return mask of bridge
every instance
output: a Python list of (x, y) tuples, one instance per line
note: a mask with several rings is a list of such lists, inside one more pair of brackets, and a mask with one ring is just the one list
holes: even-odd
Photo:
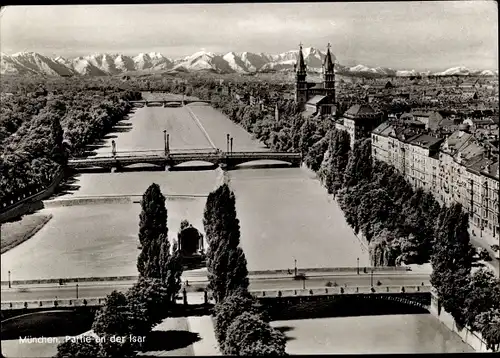
[(204, 103), (209, 104), (213, 103), (209, 100), (187, 99), (173, 99), (169, 100), (146, 100), (128, 101), (133, 105), (144, 105), (147, 107), (151, 105), (152, 106), (156, 105), (156, 106), (160, 105), (164, 107), (178, 107), (186, 105), (192, 103)]
[[(362, 301), (371, 300), (382, 300), (422, 308), (428, 308), (431, 303), (431, 295), (432, 289), (431, 285), (421, 286), (383, 286), (371, 287), (367, 286), (357, 287), (331, 287), (310, 289), (264, 290), (250, 290), (251, 294), (266, 306), (273, 309), (292, 305), (333, 301), (348, 298), (348, 300)], [(19, 309), (26, 313), (35, 310), (48, 310), (56, 308), (93, 307), (99, 307), (106, 303), (106, 297), (89, 297), (85, 298), (73, 298), (18, 301), (2, 301), (1, 306), (2, 314), (6, 311), (11, 311), (19, 313)], [(193, 292), (187, 293), (184, 289), (177, 298), (183, 300), (185, 305), (202, 303), (207, 304), (212, 303), (210, 295), (206, 292)]]
[(70, 159), (68, 162), (68, 167), (76, 171), (88, 168), (97, 168), (110, 169), (114, 171), (133, 165), (140, 164), (148, 164), (163, 168), (167, 170), (183, 163), (196, 161), (207, 162), (225, 169), (229, 169), (241, 164), (254, 161), (267, 160), (273, 160), (285, 162), (298, 167), (302, 161), (302, 157), (300, 153), (277, 152), (223, 152), (215, 150), (209, 151), (187, 151), (174, 152), (166, 151), (130, 152), (118, 152), (113, 156), (104, 156), (81, 159)]

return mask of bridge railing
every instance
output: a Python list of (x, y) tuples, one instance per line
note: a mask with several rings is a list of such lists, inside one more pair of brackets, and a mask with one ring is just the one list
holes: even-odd
[(300, 157), (302, 153), (281, 152), (268, 152), (262, 151), (258, 152), (242, 151), (234, 151), (232, 152), (222, 152), (226, 155), (233, 156), (241, 155), (245, 156), (256, 156), (263, 157), (267, 156), (272, 157), (272, 156), (293, 157)]
[[(142, 157), (144, 153), (155, 153), (159, 154), (163, 156), (166, 150), (163, 149), (153, 149), (149, 150), (143, 150), (121, 151), (117, 151), (115, 155), (99, 155), (84, 158), (80, 158), (76, 157), (69, 160), (74, 161), (78, 160), (83, 161), (89, 161), (97, 159), (105, 159), (127, 157)], [(220, 153), (212, 148), (204, 147), (206, 148), (185, 148), (187, 149), (178, 148), (170, 149), (169, 153), (173, 154), (182, 153), (202, 153), (200, 154), (209, 153)], [(131, 154), (139, 154), (137, 155), (129, 155)]]
[(305, 289), (268, 290), (251, 290), (252, 295), (258, 298), (272, 297), (284, 297), (320, 295), (357, 294), (378, 294), (423, 293), (427, 293), (431, 292), (431, 286), (428, 285), (424, 286), (404, 286), (388, 285), (386, 286), (377, 286), (373, 287), (367, 286), (344, 286), (332, 287)]
[(89, 297), (91, 298), (67, 299), (52, 299), (21, 301), (1, 302), (1, 310), (18, 309), (33, 309), (42, 308), (65, 307), (92, 306), (100, 306), (104, 304), (106, 299), (105, 297)]
[[(432, 287), (428, 286), (379, 286), (377, 287), (361, 286), (359, 287), (331, 287), (307, 289), (264, 290), (250, 290), (250, 293), (257, 298), (274, 298), (324, 296), (347, 295), (370, 294), (376, 295), (393, 294), (401, 294), (430, 293)], [(105, 297), (92, 297), (88, 298), (68, 299), (70, 298), (59, 299), (52, 299), (20, 301), (3, 301), (1, 304), (1, 310), (18, 309), (27, 309), (59, 307), (96, 306), (104, 304), (106, 299)]]

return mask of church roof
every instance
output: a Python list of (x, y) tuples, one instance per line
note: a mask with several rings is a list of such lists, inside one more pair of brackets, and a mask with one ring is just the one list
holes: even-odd
[(322, 101), (328, 97), (326, 96), (316, 95), (307, 101), (307, 104), (314, 105), (318, 104)]
[(327, 50), (327, 51), (323, 64), (325, 72), (332, 71), (334, 70), (333, 62), (331, 56), (330, 49), (330, 45), (329, 43)]
[(308, 82), (307, 85), (309, 90), (310, 89), (324, 89), (323, 83)]
[(375, 110), (369, 105), (365, 104), (356, 104), (349, 108), (349, 110), (344, 114), (349, 115), (355, 117), (361, 117), (365, 115), (369, 115), (376, 114)]
[(300, 45), (298, 56), (297, 71), (297, 72), (302, 71), (306, 71), (306, 67), (302, 51), (302, 45)]

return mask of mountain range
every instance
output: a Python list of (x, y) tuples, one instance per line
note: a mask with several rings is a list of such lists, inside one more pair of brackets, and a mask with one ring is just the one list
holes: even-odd
[[(96, 54), (69, 59), (61, 57), (51, 58), (32, 52), (22, 52), (11, 55), (2, 53), (0, 59), (0, 75), (31, 75), (68, 76), (103, 76), (123, 74), (129, 72), (174, 72), (209, 71), (218, 73), (288, 72), (293, 70), (297, 60), (298, 50), (292, 50), (276, 55), (245, 52), (240, 53), (234, 52), (223, 54), (201, 51), (186, 57), (177, 59), (170, 59), (159, 53), (141, 53), (134, 57), (118, 54)], [(384, 76), (449, 75), (463, 75), (498, 76), (498, 70), (472, 70), (465, 67), (458, 67), (450, 68), (442, 72), (420, 72), (413, 70), (398, 70), (382, 67), (371, 68), (360, 64), (352, 67), (344, 66), (338, 63), (336, 57), (332, 56), (336, 64), (335, 69), (337, 73), (348, 75)], [(321, 72), (322, 63), (325, 55), (321, 50), (310, 47), (303, 49), (304, 58), (310, 72)]]

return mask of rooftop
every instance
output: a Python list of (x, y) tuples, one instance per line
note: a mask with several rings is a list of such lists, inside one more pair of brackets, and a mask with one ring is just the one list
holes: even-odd
[(381, 124), (373, 130), (373, 134), (374, 133), (379, 135), (388, 136), (393, 129), (390, 123), (388, 122), (384, 122)]
[(376, 114), (375, 110), (369, 105), (365, 104), (356, 104), (352, 106), (345, 112), (346, 116), (352, 117), (359, 118), (357, 117), (371, 116)]
[(433, 146), (443, 140), (442, 138), (438, 138), (425, 134), (421, 134), (410, 141), (411, 144), (420, 146), (421, 147), (425, 148), (429, 148)]
[(319, 103), (323, 100), (327, 98), (327, 96), (316, 95), (309, 99), (306, 104), (315, 105)]

